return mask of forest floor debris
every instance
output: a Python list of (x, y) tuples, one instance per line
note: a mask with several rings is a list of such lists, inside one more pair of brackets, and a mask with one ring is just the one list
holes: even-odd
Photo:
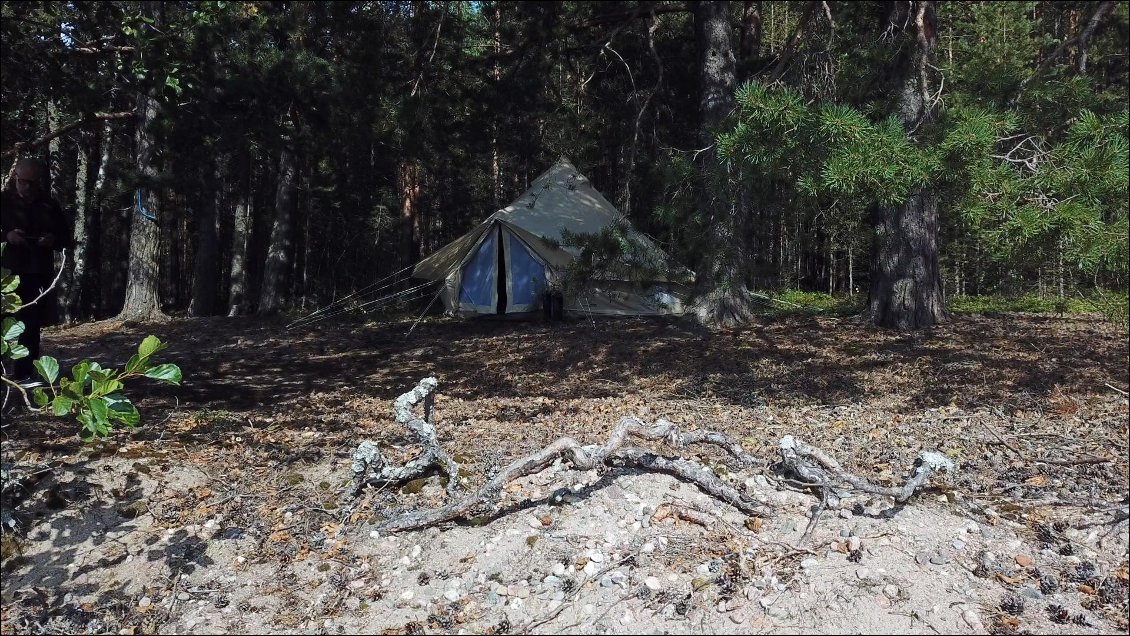
[[(157, 333), (185, 374), (184, 387), (131, 386), (146, 425), (91, 445), (77, 441), (74, 422), (26, 416), (4, 418), (4, 461), (48, 468), (16, 510), (26, 532), (4, 544), (3, 633), (511, 633), (994, 632), (1126, 633), (1128, 524), (1115, 522), (1127, 501), (1128, 352), (1125, 335), (1092, 317), (1009, 316), (959, 318), (949, 325), (916, 335), (877, 331), (850, 320), (793, 317), (726, 332), (704, 332), (684, 322), (633, 319), (575, 323), (429, 322), (405, 338), (406, 324), (338, 324), (287, 333), (276, 321), (197, 319), (131, 328), (104, 322), (48, 332), (45, 346), (66, 365), (84, 358), (121, 363), (145, 333)], [(906, 505), (883, 497), (853, 496), (835, 504), (801, 543), (818, 498), (801, 488), (776, 489), (767, 475), (742, 470), (719, 451), (694, 448), (695, 458), (736, 487), (763, 495), (775, 513), (751, 518), (672, 477), (627, 470), (599, 474), (555, 468), (511, 482), (503, 489), (502, 512), (401, 534), (375, 532), (379, 516), (445, 504), (447, 481), (438, 473), (394, 488), (366, 490), (349, 514), (340, 506), (351, 485), (350, 454), (363, 439), (378, 441), (386, 458), (401, 465), (422, 450), (393, 414), (392, 401), (429, 374), (440, 379), (435, 405), (437, 439), (467, 472), (465, 489), (476, 489), (507, 463), (568, 434), (585, 444), (602, 443), (623, 415), (724, 431), (755, 456), (776, 462), (780, 438), (793, 434), (833, 455), (847, 470), (882, 485), (902, 484), (918, 451), (936, 449), (959, 465), (951, 480), (935, 479)]]

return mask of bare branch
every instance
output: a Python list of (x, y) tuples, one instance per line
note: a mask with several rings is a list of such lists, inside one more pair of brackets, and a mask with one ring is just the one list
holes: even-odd
[(11, 148), (3, 153), (4, 158), (15, 156), (24, 151), (43, 145), (60, 136), (68, 133), (80, 127), (99, 121), (133, 118), (135, 110), (110, 113), (97, 112), (88, 115), (72, 123), (50, 132), (42, 137), (31, 141), (23, 142), (18, 142)]
[[(913, 476), (901, 487), (883, 487), (872, 484), (867, 480), (853, 475), (844, 470), (834, 458), (788, 434), (780, 441), (780, 447), (785, 463), (794, 469), (804, 480), (820, 483), (826, 487), (830, 486), (827, 472), (831, 476), (857, 490), (871, 494), (891, 497), (900, 502), (905, 502), (922, 486), (933, 472), (944, 469), (952, 472), (955, 467), (952, 461), (939, 453), (922, 451), (919, 455)], [(804, 461), (804, 457), (814, 459), (820, 466), (815, 466)]]

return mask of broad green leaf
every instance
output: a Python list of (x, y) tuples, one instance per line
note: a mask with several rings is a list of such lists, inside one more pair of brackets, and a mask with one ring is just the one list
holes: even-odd
[(14, 314), (22, 308), (22, 300), (15, 294), (3, 294), (2, 298), (2, 302), (0, 302), (0, 307), (5, 314)]
[(132, 428), (140, 422), (140, 416), (137, 410), (127, 397), (121, 394), (114, 394), (106, 396), (105, 400), (109, 408), (109, 417), (113, 420), (119, 421)]
[(69, 413), (75, 401), (69, 397), (61, 395), (54, 398), (52, 405), (54, 415), (58, 416), (62, 416)]
[(145, 338), (139, 346), (138, 353), (141, 358), (146, 358), (159, 351), (165, 348), (167, 345), (163, 344), (156, 336), (150, 335)]
[(72, 368), (72, 376), (75, 382), (79, 386), (74, 390), (81, 391), (85, 385), (91, 365), (89, 361), (84, 360)]
[(10, 275), (9, 271), (5, 269), (3, 276), (3, 284), (0, 290), (4, 294), (14, 294), (18, 288), (20, 278), (16, 275)]
[(122, 382), (112, 377), (108, 377), (103, 375), (92, 372), (91, 375), (94, 379), (92, 383), (92, 394), (98, 396), (105, 396), (121, 389), (123, 386)]
[(22, 344), (15, 343), (9, 345), (9, 351), (10, 359), (14, 360), (21, 359), (29, 355), (28, 349)]
[(143, 369), (146, 363), (146, 359), (137, 354), (133, 354), (126, 364), (124, 370), (125, 373), (134, 373)]
[(105, 424), (109, 422), (109, 407), (105, 399), (101, 398), (92, 398), (88, 401), (88, 405), (96, 423)]
[(82, 409), (76, 417), (83, 426), (83, 428), (80, 434), (84, 440), (88, 440), (94, 436), (98, 429), (93, 416), (88, 409)]
[(33, 400), (36, 405), (41, 408), (46, 406), (49, 403), (50, 399), (45, 391), (42, 387), (40, 387), (33, 390), (32, 395)]
[(147, 377), (171, 384), (179, 384), (182, 378), (181, 371), (177, 365), (166, 363), (147, 369), (144, 374)]
[(25, 327), (22, 322), (12, 317), (5, 317), (2, 321), (2, 338), (5, 340), (15, 340), (25, 331)]
[(59, 365), (57, 360), (50, 356), (42, 356), (41, 358), (33, 362), (33, 364), (43, 379), (50, 385), (54, 384), (59, 374)]

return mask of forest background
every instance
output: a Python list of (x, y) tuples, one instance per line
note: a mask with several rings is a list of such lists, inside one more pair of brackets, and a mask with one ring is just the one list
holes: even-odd
[(1124, 315), (1127, 284), (1127, 171), (1128, 3), (1124, 2), (3, 2), (2, 106), (4, 160), (39, 156), (51, 167), (50, 191), (70, 213), (74, 232), (59, 295), (60, 317), (68, 323), (115, 316), (138, 320), (181, 311), (196, 316), (311, 310), (401, 271), (511, 201), (560, 156), (568, 156), (631, 222), (656, 240), (679, 264), (698, 272), (699, 317), (712, 324), (740, 323), (749, 313), (749, 290), (821, 292), (841, 297), (881, 325), (912, 329), (936, 324), (968, 296), (1051, 298), (1063, 309), (1068, 299), (1114, 299)]

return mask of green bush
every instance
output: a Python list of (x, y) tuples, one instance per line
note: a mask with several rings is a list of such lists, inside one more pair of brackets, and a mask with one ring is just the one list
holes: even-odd
[[(136, 408), (122, 392), (126, 380), (143, 376), (168, 384), (178, 385), (183, 377), (176, 364), (156, 364), (152, 357), (167, 346), (151, 334), (140, 343), (137, 353), (132, 356), (122, 370), (104, 368), (97, 362), (84, 360), (72, 367), (69, 377), (61, 374), (59, 362), (51, 356), (43, 356), (32, 363), (45, 385), (31, 390), (32, 409), (60, 417), (73, 416), (82, 426), (80, 434), (83, 439), (108, 436), (114, 425), (123, 425), (131, 429), (139, 423), (140, 416)], [(17, 341), (25, 326), (14, 315), (25, 305), (17, 293), (19, 277), (0, 267), (0, 287), (2, 291), (2, 343), (0, 347), (0, 359), (5, 364), (29, 356), (29, 351)], [(15, 391), (28, 403), (26, 389), (5, 376), (2, 381), (5, 386), (4, 404)], [(1, 255), (6, 244), (0, 244)]]

